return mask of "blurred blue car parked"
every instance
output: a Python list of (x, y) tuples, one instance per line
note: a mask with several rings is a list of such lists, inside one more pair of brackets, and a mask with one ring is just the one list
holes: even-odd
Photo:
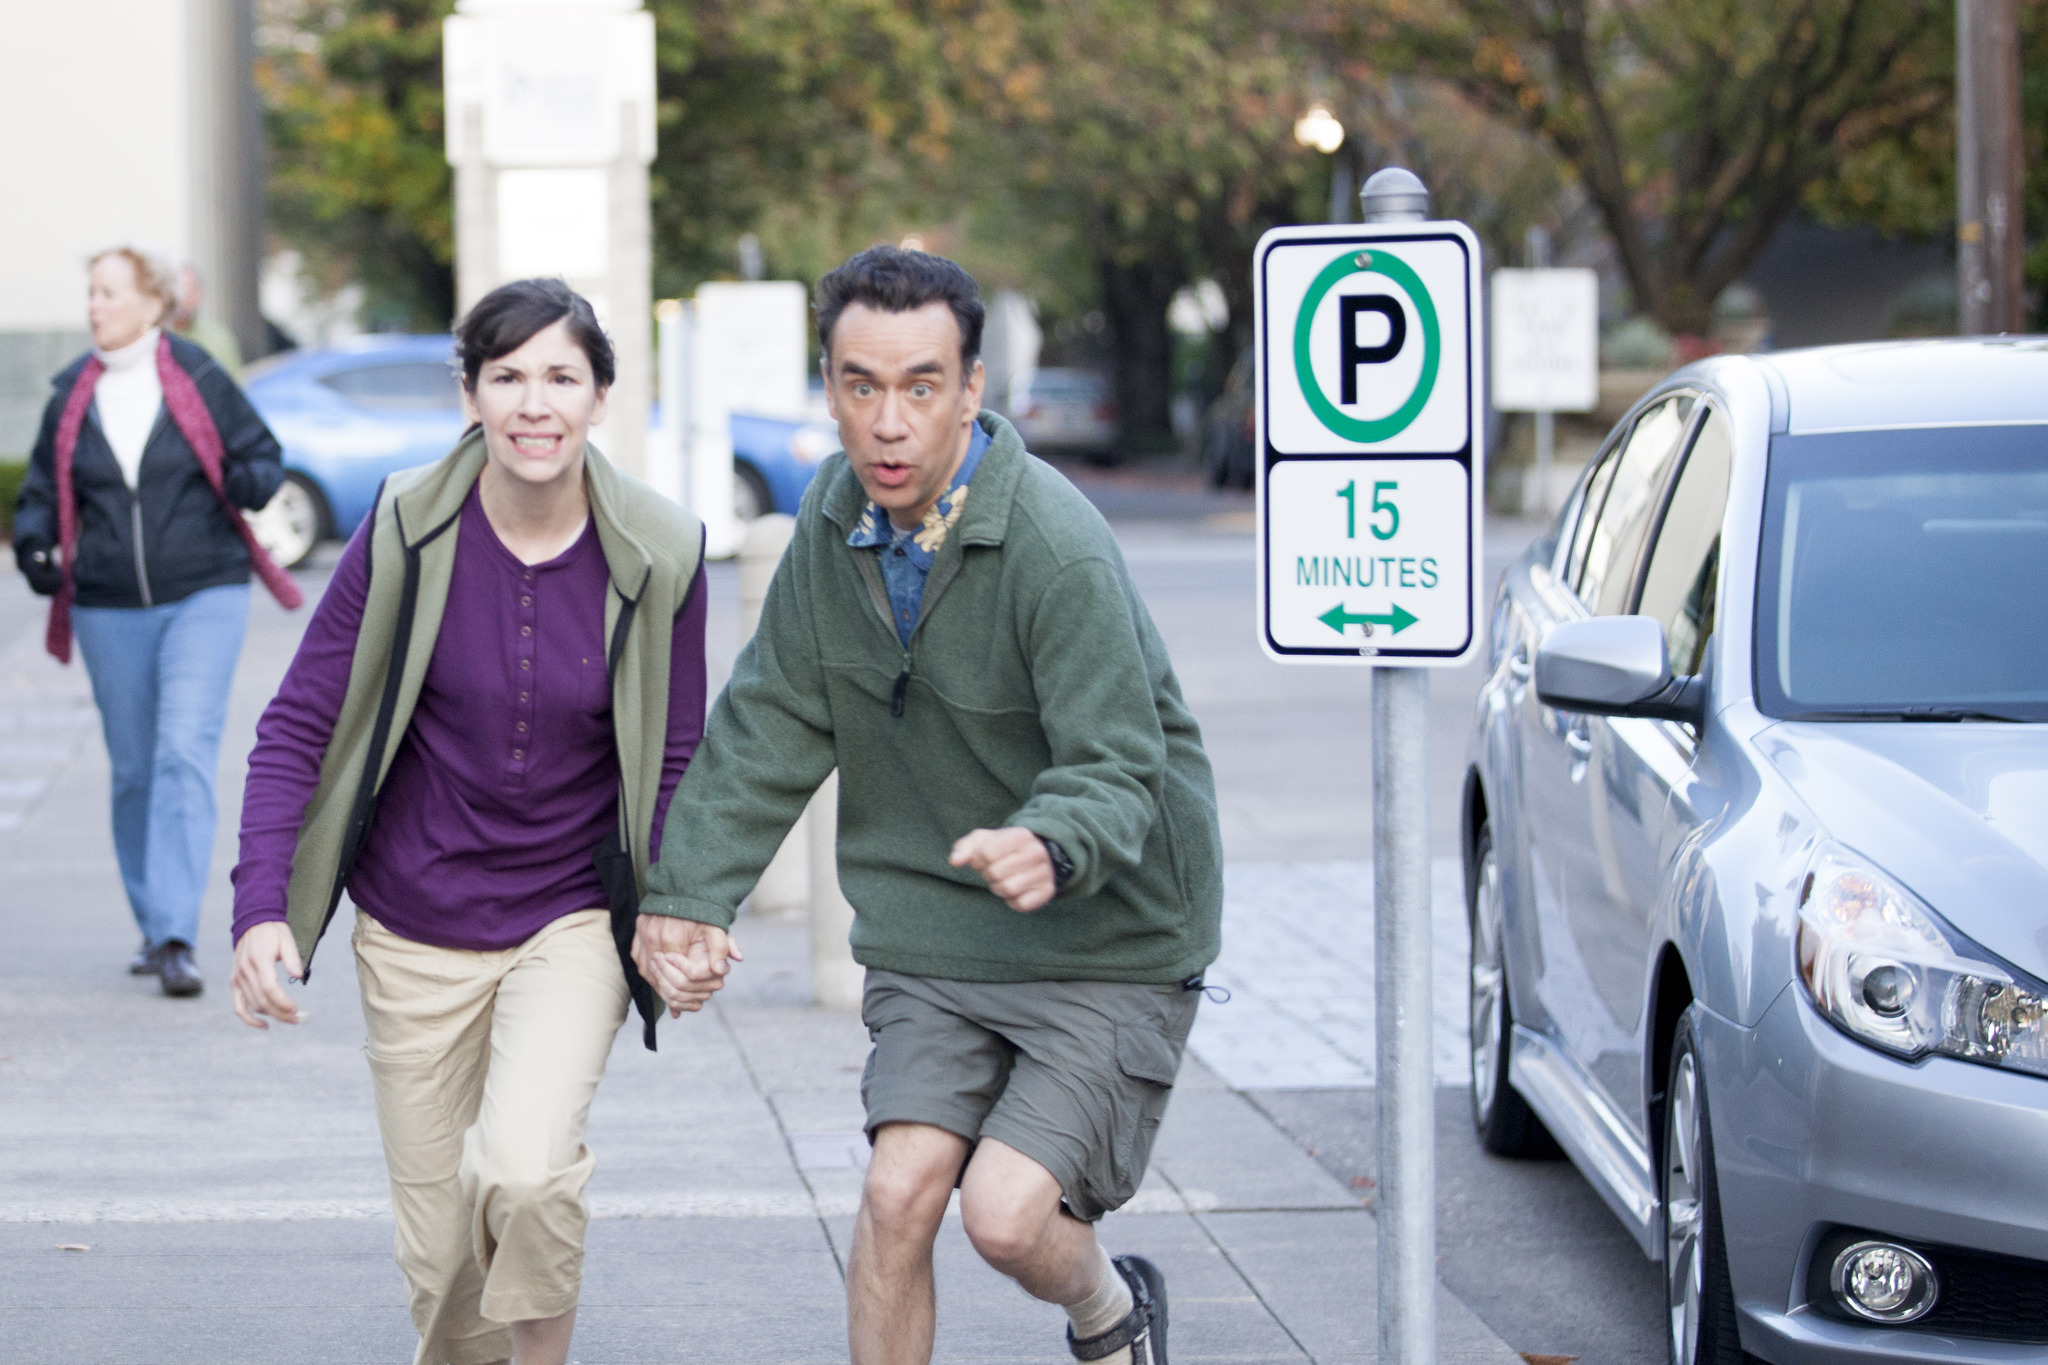
[[(466, 427), (450, 337), (377, 334), (323, 348), (288, 352), (253, 365), (243, 383), (252, 403), (282, 443), (288, 480), (270, 504), (250, 518), (267, 549), (286, 567), (301, 563), (322, 539), (349, 537), (373, 505), (382, 478), (395, 471), (431, 462), (446, 454)], [(734, 451), (734, 511), (743, 522), (772, 511), (794, 513), (819, 462), (839, 448), (836, 430), (828, 424), (734, 414), (730, 424)]]

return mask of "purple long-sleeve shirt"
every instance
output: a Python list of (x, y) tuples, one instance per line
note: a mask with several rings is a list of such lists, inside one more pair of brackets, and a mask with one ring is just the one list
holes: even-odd
[[(593, 524), (557, 559), (525, 566), (496, 539), (474, 488), (462, 512), (446, 609), (418, 701), (347, 886), (355, 903), (400, 936), (449, 949), (493, 950), (516, 945), (562, 915), (609, 904), (591, 856), (616, 822), (619, 779), (603, 633), (609, 570)], [(243, 804), (240, 860), (233, 873), (235, 939), (255, 923), (283, 920), (294, 848), (347, 687), (368, 586), (366, 529), (359, 529), (346, 548), (277, 695), (259, 723)], [(707, 684), (705, 657), (706, 590), (701, 574), (673, 627), (667, 741), (651, 836), (656, 852), (671, 795), (703, 735)]]

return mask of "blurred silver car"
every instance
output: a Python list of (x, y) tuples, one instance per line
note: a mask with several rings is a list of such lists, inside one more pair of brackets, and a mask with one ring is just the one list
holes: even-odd
[(2048, 580), (2048, 340), (2001, 339), (1875, 345), (1706, 360), (1666, 378), (1617, 427), (1551, 529), (1508, 571), (1494, 607), (1490, 673), (1479, 698), (1461, 822), (1471, 917), (1472, 1113), (1481, 1141), (1498, 1154), (1532, 1154), (1554, 1137), (1664, 1273), (1673, 1361), (2014, 1361), (2048, 1354)]
[(1093, 370), (1052, 368), (1036, 370), (1024, 390), (1013, 398), (1017, 427), (1029, 450), (1103, 455), (1114, 451), (1119, 429), (1118, 411), (1106, 376)]

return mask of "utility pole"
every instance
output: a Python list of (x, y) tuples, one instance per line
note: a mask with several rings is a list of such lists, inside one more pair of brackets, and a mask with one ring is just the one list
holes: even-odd
[[(1546, 409), (1534, 413), (1534, 483), (1538, 494), (1533, 501), (1524, 494), (1522, 511), (1525, 515), (1532, 510), (1541, 515), (1551, 511), (1550, 498), (1555, 441), (1555, 413)], [(1533, 270), (1550, 267), (1550, 236), (1545, 226), (1531, 223), (1525, 231), (1525, 266)]]
[(2018, 0), (1957, 0), (1958, 264), (1959, 331), (1968, 336), (2024, 331), (2021, 109), (2017, 18)]

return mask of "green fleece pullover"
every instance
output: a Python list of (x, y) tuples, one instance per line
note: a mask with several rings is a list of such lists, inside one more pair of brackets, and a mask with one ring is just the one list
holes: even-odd
[[(1212, 772), (1163, 645), (1102, 516), (1063, 476), (1029, 454), (1008, 422), (986, 411), (978, 418), (993, 439), (969, 485), (966, 506), (931, 567), (910, 645), (899, 644), (874, 551), (845, 544), (866, 499), (843, 453), (823, 464), (799, 511), (796, 534), (772, 581), (758, 629), (712, 712), (703, 742), (674, 796), (643, 911), (726, 926), (822, 780), (840, 770), (838, 853), (840, 885), (856, 912), (851, 947), (862, 965), (912, 974), (972, 981), (1107, 980), (1168, 984), (1200, 973), (1218, 954), (1221, 899), (1220, 844)], [(971, 829), (1021, 826), (1063, 845), (1075, 871), (1057, 899), (1030, 915), (1008, 909), (973, 871), (947, 865), (952, 843)]]

